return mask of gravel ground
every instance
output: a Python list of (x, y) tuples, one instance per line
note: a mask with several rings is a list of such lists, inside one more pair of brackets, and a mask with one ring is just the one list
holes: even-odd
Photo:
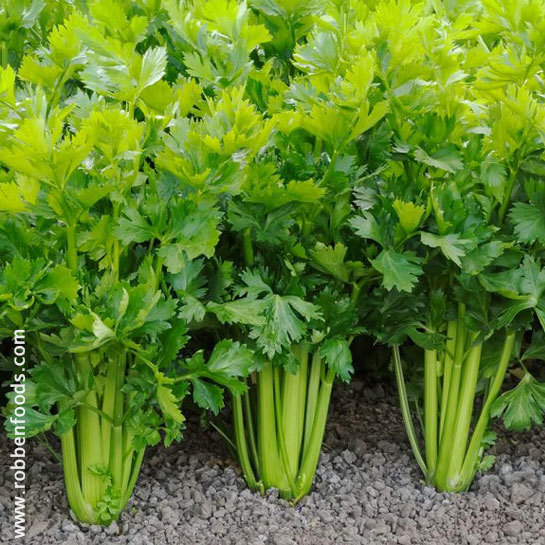
[[(70, 519), (63, 490), (61, 469), (51, 455), (39, 444), (30, 449), (30, 469), (27, 475), (27, 544), (81, 544), (274, 545), (393, 544), (460, 545), (480, 543), (530, 545), (545, 544), (545, 430), (507, 437), (500, 429), (500, 439), (494, 450), (498, 457), (495, 467), (488, 473), (477, 478), (470, 492), (458, 495), (437, 493), (424, 485), (407, 443), (393, 390), (388, 386), (369, 389), (360, 381), (338, 387), (333, 401), (324, 450), (312, 493), (294, 508), (272, 493), (263, 498), (247, 490), (235, 463), (231, 460), (219, 439), (212, 439), (195, 425), (189, 426), (183, 443), (166, 449), (151, 449), (146, 457), (133, 499), (118, 523), (106, 528), (79, 525)], [(6, 440), (2, 437), (0, 485), (0, 544), (12, 543), (12, 488)]]

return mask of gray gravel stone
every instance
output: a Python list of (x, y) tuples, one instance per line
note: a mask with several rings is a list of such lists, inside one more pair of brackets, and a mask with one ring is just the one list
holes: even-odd
[(513, 486), (511, 492), (511, 499), (512, 503), (517, 504), (523, 503), (531, 497), (534, 493), (534, 491), (524, 484), (516, 482)]
[(115, 536), (119, 534), (119, 528), (118, 524), (114, 520), (109, 526), (105, 528), (105, 532), (109, 535), (111, 536)]
[(486, 510), (491, 511), (495, 511), (500, 508), (500, 503), (496, 498), (491, 495), (487, 495), (484, 499), (483, 504)]
[(342, 452), (342, 457), (348, 464), (352, 464), (356, 461), (357, 457), (354, 453), (348, 450), (346, 450)]
[(519, 521), (513, 521), (506, 524), (505, 525), (504, 530), (506, 534), (511, 535), (517, 536), (521, 533), (523, 529), (523, 524)]

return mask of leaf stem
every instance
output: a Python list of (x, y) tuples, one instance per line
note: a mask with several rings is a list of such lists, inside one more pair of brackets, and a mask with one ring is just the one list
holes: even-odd
[(425, 476), (428, 476), (428, 470), (420, 449), (410, 410), (409, 404), (403, 372), (400, 354), (399, 345), (393, 345), (393, 351), (394, 367), (402, 415), (410, 445), (418, 465)]
[(487, 395), (465, 456), (460, 477), (460, 484), (463, 489), (467, 488), (473, 478), (479, 452), (484, 434), (487, 428), (490, 416), (490, 410), (500, 391), (511, 357), (516, 336), (515, 331), (508, 331), (506, 333), (497, 370)]
[(250, 459), (246, 437), (246, 432), (244, 424), (244, 418), (242, 402), (242, 394), (232, 396), (235, 438), (236, 444), (236, 449), (244, 478), (250, 488), (253, 490), (257, 490), (257, 482)]
[(78, 270), (77, 244), (76, 235), (76, 224), (68, 224), (66, 227), (67, 249), (67, 254), (66, 254), (68, 266), (74, 275), (76, 275)]
[(435, 471), (437, 460), (438, 413), (437, 378), (437, 350), (425, 350), (425, 364), (424, 407), (426, 464), (428, 471), (428, 478), (431, 479)]
[(243, 254), (246, 266), (250, 266), (254, 264), (254, 255), (251, 237), (251, 228), (247, 227), (242, 231), (243, 245)]
[(448, 471), (447, 484), (449, 490), (454, 484), (458, 483), (466, 449), (471, 420), (473, 409), (481, 357), (482, 345), (481, 343), (472, 346), (478, 336), (478, 333), (472, 333), (468, 343), (471, 347), (468, 354), (464, 367), (464, 371), (460, 391), (460, 398), (457, 411), (457, 419), (452, 442), (452, 452)]
[(498, 215), (498, 220), (501, 225), (505, 218), (509, 205), (511, 201), (511, 197), (515, 182), (518, 168), (513, 168), (508, 179), (504, 193), (500, 209)]

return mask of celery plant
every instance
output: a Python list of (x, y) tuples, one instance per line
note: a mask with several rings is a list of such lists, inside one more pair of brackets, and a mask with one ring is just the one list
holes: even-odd
[[(205, 154), (209, 148), (202, 142), (215, 137), (214, 117), (226, 102), (205, 100), (199, 82), (172, 73), (159, 37), (146, 34), (150, 21), (125, 3), (89, 2), (87, 14), (73, 9), (63, 24), (55, 27), (35, 52), (30, 41), (21, 49), (29, 50), (17, 71), (8, 65), (0, 69), (0, 320), (2, 337), (10, 337), (14, 329), (26, 329), (28, 346), (25, 419), (26, 438), (52, 431), (60, 437), (67, 498), (75, 517), (86, 523), (107, 524), (118, 517), (132, 494), (147, 445), (159, 443), (162, 434), (166, 444), (180, 439), (184, 420), (178, 404), (191, 389), (197, 405), (217, 411), (222, 405), (222, 391), (216, 382), (240, 393), (246, 388), (238, 378), (244, 376), (253, 354), (238, 342), (223, 340), (210, 351), (208, 358), (189, 344), (188, 323), (172, 294), (177, 275), (196, 267), (213, 254), (219, 236), (217, 199), (237, 186), (225, 184), (220, 191), (198, 191), (186, 181), (203, 180), (202, 171), (214, 179), (233, 168), (233, 160)], [(183, 165), (183, 180), (169, 173), (189, 158), (176, 149), (184, 136), (200, 143), (205, 164)], [(15, 432), (13, 396), (6, 412), (8, 432)]]
[[(216, 120), (215, 153), (231, 153), (236, 145), (238, 192), (221, 201), (224, 219), (214, 265), (194, 272), (175, 285), (185, 315), (203, 318), (202, 326), (216, 339), (226, 337), (241, 340), (254, 351), (254, 371), (248, 381), (249, 391), (232, 397), (234, 439), (245, 478), (252, 489), (278, 488), (285, 497), (297, 502), (311, 487), (321, 448), (334, 378), (349, 380), (352, 369), (349, 343), (358, 332), (358, 301), (374, 272), (349, 259), (347, 244), (352, 235), (346, 227), (352, 189), (366, 171), (359, 153), (360, 140), (383, 118), (388, 105), (370, 90), (375, 67), (372, 56), (346, 37), (359, 25), (357, 17), (344, 27), (349, 11), (332, 3), (327, 5), (328, 15), (336, 20), (334, 26), (313, 25), (307, 2), (288, 6), (278, 1), (267, 6), (255, 1), (253, 14), (240, 3), (237, 17), (244, 25), (233, 24), (234, 2), (223, 6), (222, 18), (213, 18), (208, 10), (193, 6), (173, 28), (181, 36), (188, 36), (191, 20), (203, 31), (191, 47), (203, 58), (210, 57), (210, 65), (192, 63), (192, 74), (207, 81), (208, 93), (219, 95), (229, 105)], [(248, 36), (259, 36), (264, 43), (253, 52)], [(202, 285), (210, 286), (204, 303), (197, 298)], [(228, 89), (233, 77), (241, 88), (237, 95)], [(316, 15), (326, 8), (326, 3), (312, 3)], [(280, 24), (291, 31), (272, 36)], [(238, 47), (237, 63), (226, 53)], [(232, 66), (230, 80), (223, 67)], [(178, 13), (170, 3), (169, 13)], [(224, 47), (212, 47), (220, 40)]]
[[(366, 47), (376, 53), (377, 73), (375, 84), (390, 100), (386, 140), (391, 146), (387, 165), (354, 191), (356, 215), (349, 221), (356, 235), (375, 244), (375, 255), (367, 261), (381, 274), (382, 287), (373, 294), (374, 308), (365, 318), (379, 339), (393, 345), (393, 359), (404, 421), (415, 457), (427, 480), (440, 490), (459, 491), (468, 489), (477, 471), (489, 468), (494, 458), (483, 454), (495, 439), (488, 427), (491, 416), (504, 413), (508, 426), (525, 427), (532, 421), (540, 422), (545, 399), (542, 388), (527, 371), (515, 390), (498, 398), (510, 363), (519, 356), (523, 338), (530, 329), (545, 326), (545, 270), (543, 266), (545, 235), (545, 182), (542, 178), (543, 137), (541, 127), (545, 109), (532, 75), (542, 71), (538, 59), (541, 37), (537, 29), (523, 45), (518, 32), (540, 18), (528, 8), (522, 24), (513, 5), (468, 5), (464, 12), (436, 5), (389, 2), (379, 4), (369, 17)], [(421, 421), (424, 447), (421, 451), (411, 413), (413, 400)], [(411, 397), (405, 383), (402, 359), (410, 365)], [(479, 30), (502, 17), (502, 21), (482, 39)], [(414, 345), (403, 350), (400, 345), (408, 338)]]

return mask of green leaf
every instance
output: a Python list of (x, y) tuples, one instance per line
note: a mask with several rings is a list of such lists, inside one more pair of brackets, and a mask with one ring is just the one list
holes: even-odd
[(354, 370), (352, 363), (352, 355), (347, 342), (345, 338), (339, 337), (333, 337), (333, 338), (325, 340), (320, 348), (320, 354), (325, 360), (328, 366), (332, 367), (341, 380), (348, 383)]
[(244, 283), (244, 287), (239, 288), (237, 295), (246, 295), (253, 297), (257, 297), (264, 293), (272, 293), (272, 289), (263, 279), (259, 271), (257, 270), (246, 269), (240, 276), (241, 281)]
[(399, 219), (401, 226), (406, 233), (409, 234), (413, 233), (419, 227), (421, 219), (425, 211), (425, 207), (417, 205), (411, 202), (404, 202), (398, 199), (393, 202), (393, 207)]
[(520, 288), (522, 292), (533, 296), (536, 302), (536, 304), (545, 290), (545, 268), (542, 268), (540, 262), (536, 260), (533, 256), (526, 254), (521, 265), (519, 270), (521, 274)]
[(242, 298), (230, 302), (220, 303), (216, 303), (212, 301), (207, 304), (206, 309), (214, 314), (222, 324), (228, 323), (231, 324), (235, 323), (247, 325), (261, 326), (265, 324), (265, 319), (262, 314), (265, 308), (265, 304), (263, 300), (257, 299)]
[(525, 351), (521, 358), (522, 361), (537, 359), (545, 361), (545, 331), (534, 331), (532, 335), (532, 340), (530, 345)]
[(416, 256), (411, 252), (400, 253), (394, 250), (383, 250), (376, 259), (371, 260), (373, 267), (383, 275), (383, 285), (389, 290), (395, 287), (400, 291), (405, 291), (410, 292), (416, 283), (418, 278), (423, 272), (421, 265), (422, 260)]
[(471, 251), (461, 258), (461, 267), (464, 272), (471, 275), (476, 275), (480, 273), (497, 258), (501, 256), (508, 247), (506, 243), (499, 241), (493, 241), (483, 244)]
[(143, 55), (138, 87), (139, 91), (140, 91), (154, 84), (160, 80), (165, 73), (167, 62), (167, 53), (165, 47), (154, 47), (146, 50), (145, 54)]
[(256, 339), (257, 345), (261, 347), (266, 355), (270, 358), (284, 349), (289, 348), (293, 342), (298, 342), (305, 334), (307, 330), (307, 322), (313, 319), (320, 319), (319, 308), (314, 305), (295, 296), (285, 296), (270, 294), (265, 299), (266, 306), (264, 314), (266, 321), (263, 327), (253, 327), (250, 333), (251, 338)]
[[(50, 430), (57, 418), (57, 415), (44, 414), (30, 407), (25, 407), (25, 420), (24, 427), (25, 437), (29, 438)], [(17, 424), (12, 423), (11, 416), (15, 419), (18, 418), (12, 413), (8, 412), (6, 416), (5, 426), (8, 437), (13, 438), (17, 437), (16, 431), (18, 431), (16, 428)]]
[(423, 244), (432, 248), (439, 248), (443, 254), (461, 268), (462, 263), (460, 258), (465, 256), (467, 253), (469, 248), (474, 245), (473, 241), (466, 239), (462, 239), (459, 234), (450, 234), (441, 236), (425, 232), (421, 232), (421, 240)]
[(302, 71), (309, 74), (316, 74), (324, 72), (333, 72), (337, 65), (338, 59), (337, 38), (335, 34), (331, 32), (316, 32), (309, 43), (301, 44), (296, 48), (293, 56), (295, 65)]
[(37, 284), (36, 289), (39, 293), (46, 295), (50, 299), (56, 300), (59, 295), (63, 296), (68, 300), (72, 302), (76, 300), (80, 287), (77, 281), (72, 274), (71, 270), (67, 267), (63, 265), (57, 265), (47, 273), (47, 275)]
[(355, 230), (355, 234), (365, 239), (370, 239), (382, 245), (384, 242), (380, 230), (379, 224), (370, 212), (366, 211), (362, 214), (350, 219), (349, 222), (350, 226)]
[(178, 406), (178, 401), (170, 388), (162, 384), (157, 384), (157, 399), (164, 416), (173, 420), (178, 424), (182, 424), (185, 420)]
[(193, 398), (195, 403), (202, 408), (211, 410), (216, 416), (224, 406), (223, 392), (221, 388), (215, 384), (211, 384), (197, 378), (191, 379), (191, 381), (193, 388)]
[(133, 242), (141, 243), (151, 240), (155, 237), (155, 232), (153, 228), (137, 210), (132, 208), (126, 208), (122, 211), (125, 217), (120, 218), (117, 225), (114, 230), (115, 235), (124, 245), (128, 245)]
[(249, 370), (253, 363), (253, 352), (244, 345), (231, 340), (223, 340), (216, 344), (207, 364), (208, 370), (214, 373), (220, 373), (232, 376), (242, 377), (247, 375)]
[[(217, 210), (204, 203), (197, 203), (188, 199), (184, 199), (172, 206), (171, 215), (172, 217), (166, 237), (171, 240), (171, 246), (161, 248), (160, 253), (168, 260), (168, 255), (174, 251), (180, 253), (185, 252), (190, 260), (194, 259), (200, 256), (212, 257), (219, 239), (218, 222), (220, 216)], [(172, 260), (176, 264), (174, 272), (179, 272), (178, 261)]]
[(58, 413), (54, 425), (54, 430), (56, 435), (61, 436), (67, 432), (75, 426), (77, 421), (74, 408), (67, 408)]
[(543, 414), (545, 411), (545, 384), (538, 383), (533, 376), (528, 373), (526, 373), (517, 386), (513, 389), (501, 395), (494, 403), (491, 409), (491, 416), (496, 417), (503, 416), (503, 420), (507, 428), (517, 431), (526, 430), (531, 428), (532, 423), (541, 426), (543, 419)]
[(16, 105), (15, 104), (15, 82), (16, 76), (14, 70), (9, 64), (6, 68), (0, 67), (0, 100), (12, 106)]
[(174, 360), (179, 352), (188, 342), (189, 338), (186, 334), (188, 330), (186, 322), (182, 320), (174, 320), (171, 328), (167, 330), (160, 336), (161, 350), (159, 361), (160, 365), (168, 365)]
[(21, 198), (18, 186), (14, 183), (10, 182), (8, 183), (0, 183), (0, 211), (3, 211), (13, 213), (23, 212), (27, 210), (27, 206)]
[(350, 277), (350, 268), (343, 262), (348, 248), (342, 243), (338, 243), (333, 247), (327, 246), (322, 243), (318, 242), (311, 254), (313, 261), (313, 265), (319, 270), (332, 275), (335, 278), (343, 282), (348, 282)]
[(169, 273), (174, 274), (180, 273), (185, 267), (186, 263), (183, 252), (183, 244), (162, 244), (158, 251), (158, 256), (166, 267)]
[(514, 227), (518, 240), (525, 243), (533, 243), (537, 241), (545, 244), (545, 211), (532, 204), (522, 203), (515, 203), (512, 207), (509, 214), (514, 224)]
[(32, 382), (27, 381), (27, 387), (31, 384), (35, 386), (34, 400), (39, 409), (43, 412), (48, 412), (57, 402), (62, 401), (68, 406), (78, 400), (78, 386), (74, 374), (69, 366), (67, 366), (65, 361), (60, 360), (51, 362), (49, 364), (43, 363), (33, 368), (31, 372), (32, 376)]
[(498, 202), (502, 202), (504, 196), (506, 180), (506, 170), (504, 166), (495, 162), (487, 160), (481, 164), (481, 180), (487, 189), (494, 197)]
[(178, 316), (188, 323), (193, 321), (197, 322), (201, 322), (204, 318), (206, 314), (206, 308), (202, 302), (194, 296), (190, 295), (179, 296), (182, 304)]
[(452, 173), (454, 173), (462, 168), (463, 164), (460, 159), (458, 152), (454, 146), (447, 146), (441, 150), (430, 155), (420, 148), (417, 148), (415, 152), (415, 157), (416, 161), (421, 162), (429, 166), (443, 170)]
[(380, 101), (375, 105), (369, 114), (367, 107), (361, 108), (348, 140), (352, 140), (358, 137), (363, 133), (371, 128), (375, 125), (385, 116), (389, 109), (389, 105), (388, 101)]

